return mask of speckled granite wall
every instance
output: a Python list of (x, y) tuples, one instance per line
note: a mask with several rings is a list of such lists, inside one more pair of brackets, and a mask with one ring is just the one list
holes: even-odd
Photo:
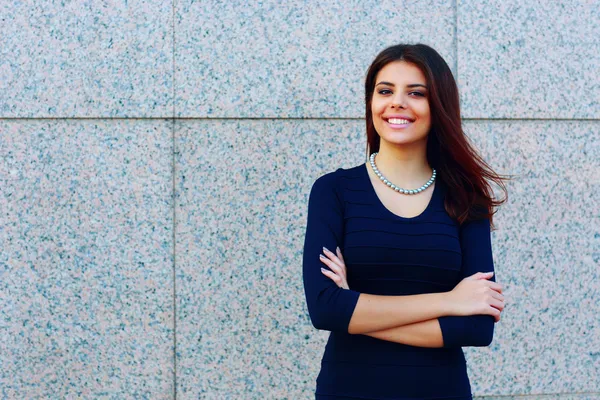
[(0, 1), (0, 117), (23, 118), (68, 117), (74, 118), (91, 117), (153, 117), (172, 116), (173, 101), (173, 6), (171, 2), (158, 0), (72, 1)]
[(308, 191), (320, 174), (364, 162), (363, 79), (370, 60), (384, 47), (403, 41), (428, 43), (440, 51), (458, 77), (466, 131), (496, 171), (517, 175), (508, 185), (510, 201), (496, 214), (493, 246), (498, 280), (504, 284), (509, 301), (490, 348), (466, 348), (473, 391), (482, 400), (600, 399), (600, 233), (599, 214), (600, 181), (599, 66), (599, 7), (590, 1), (548, 2), (487, 1), (483, 2), (407, 1), (249, 2), (189, 1), (166, 2), (129, 0), (114, 2), (3, 2), (0, 11), (0, 398), (310, 399), (327, 333), (312, 329), (305, 309), (301, 278), (301, 255)]
[(173, 393), (174, 358), (173, 347), (173, 283), (172, 158), (171, 121), (166, 120), (2, 120), (0, 124), (0, 399), (167, 398)]
[(542, 1), (502, 0), (484, 1), (457, 1), (458, 82), (460, 86), (463, 117), (515, 119), (519, 118), (574, 119), (598, 119), (600, 115), (600, 85), (598, 79), (600, 60), (600, 5), (597, 0)]
[(476, 394), (526, 394), (600, 392), (600, 324), (598, 316), (600, 309), (600, 263), (598, 199), (600, 195), (600, 172), (600, 142), (592, 139), (598, 136), (598, 122), (591, 121), (468, 121), (464, 128), (481, 149), (485, 159), (501, 171), (508, 171), (516, 176), (508, 185), (509, 201), (496, 216), (498, 230), (492, 233), (494, 256), (498, 281), (504, 284), (508, 304), (496, 329), (494, 341), (489, 348), (467, 348), (466, 352), (470, 365), (470, 374)]
[[(301, 274), (301, 260), (308, 191), (320, 172), (337, 168), (338, 164), (350, 165), (361, 163), (362, 121), (279, 120), (205, 121), (177, 123), (178, 172), (177, 181), (178, 213), (177, 217), (178, 357), (178, 393), (194, 399), (202, 395), (217, 398), (309, 398), (327, 335), (312, 328), (304, 304)], [(342, 161), (343, 154), (352, 155)]]
[(177, 4), (176, 25), (176, 79), (177, 83), (176, 116), (215, 117), (334, 118), (347, 117), (360, 118), (363, 114), (363, 79), (369, 64), (380, 50), (401, 40), (415, 41), (428, 40), (454, 65), (454, 12), (451, 2), (441, 0), (377, 1), (351, 0), (288, 2), (268, 0), (250, 6), (247, 1), (230, 1), (210, 0), (206, 1), (180, 0)]
[[(309, 398), (326, 336), (312, 329), (305, 313), (299, 268), (306, 197), (311, 183), (321, 172), (362, 163), (363, 121), (245, 121), (182, 122), (178, 124), (178, 196), (177, 265), (178, 299), (178, 382), (181, 393), (216, 393), (232, 397)], [(480, 147), (487, 160), (500, 170), (519, 175), (509, 185), (511, 200), (499, 215), (493, 237), (498, 279), (505, 284), (507, 296), (512, 299), (496, 332), (495, 340), (489, 348), (466, 349), (475, 393), (484, 394), (596, 392), (600, 358), (600, 326), (598, 322), (598, 254), (593, 252), (598, 236), (597, 211), (598, 186), (590, 183), (599, 176), (596, 168), (588, 166), (589, 160), (600, 160), (600, 145), (589, 141), (598, 125), (594, 122), (573, 123), (544, 121), (530, 122), (468, 122), (465, 129)], [(556, 171), (556, 164), (571, 166)], [(588, 144), (587, 157), (580, 150)]]

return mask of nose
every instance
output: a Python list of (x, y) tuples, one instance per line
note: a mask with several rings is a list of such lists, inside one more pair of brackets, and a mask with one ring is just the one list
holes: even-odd
[(391, 107), (394, 108), (405, 108), (403, 95), (399, 94), (398, 95), (392, 98)]

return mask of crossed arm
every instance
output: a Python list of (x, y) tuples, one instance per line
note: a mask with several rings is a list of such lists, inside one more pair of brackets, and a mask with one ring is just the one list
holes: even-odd
[[(475, 315), (471, 312), (464, 316), (449, 315), (452, 311), (443, 307), (443, 303), (451, 301), (448, 294), (439, 293), (403, 297), (401, 304), (394, 296), (384, 297), (360, 294), (350, 320), (348, 329), (349, 333), (359, 333), (379, 339), (414, 346), (435, 348), (461, 346), (486, 346), (491, 343), (493, 332), (493, 317), (497, 322), (504, 307), (504, 299), (501, 286), (494, 282), (485, 282), (493, 296), (488, 296), (484, 304), (489, 309), (493, 309), (493, 315)], [(320, 256), (320, 260), (329, 268), (322, 268), (321, 272), (343, 290), (349, 290), (346, 275), (346, 267), (340, 250), (336, 247), (336, 255), (324, 247), (323, 251), (326, 256)], [(461, 296), (479, 287), (475, 281), (491, 278), (494, 273), (482, 273), (478, 272), (459, 283)], [(383, 317), (386, 325), (375, 328), (380, 317)], [(440, 313), (444, 315), (423, 320), (425, 314), (429, 317)], [(402, 315), (402, 319), (390, 317), (395, 312)], [(370, 300), (378, 304), (374, 307), (369, 307)], [(444, 336), (449, 340), (445, 344)], [(475, 301), (474, 296), (468, 301)], [(454, 294), (455, 299), (460, 294)], [(416, 322), (406, 322), (416, 320)]]
[(444, 347), (444, 343), (441, 328), (437, 318), (429, 320), (384, 330), (364, 334), (378, 339), (419, 347), (424, 347), (439, 348)]
[(463, 276), (469, 277), (477, 275), (476, 280), (491, 279), (492, 282), (486, 282), (487, 290), (494, 285), (496, 309), (491, 307), (492, 299), (483, 313), (466, 307), (473, 302), (467, 287), (482, 289), (485, 283), (472, 280), (463, 287), (460, 312), (455, 307), (450, 311), (447, 293), (432, 293), (408, 296), (378, 296), (359, 293), (348, 288), (341, 288), (327, 273), (333, 274), (333, 270), (323, 272), (317, 257), (323, 247), (335, 248), (341, 242), (343, 234), (343, 214), (341, 202), (335, 190), (335, 178), (331, 174), (322, 177), (315, 182), (311, 191), (303, 258), (303, 277), (308, 310), (314, 326), (318, 329), (368, 335), (383, 340), (424, 347), (488, 346), (492, 341), (494, 322), (498, 320), (503, 304), (501, 289), (491, 275), (474, 274), (479, 271), (493, 271), (489, 225), (489, 220), (478, 221), (468, 224), (461, 234), (463, 257)]
[[(439, 348), (444, 347), (444, 343), (442, 331), (438, 318), (434, 318), (427, 320), (418, 322), (390, 328), (363, 333), (365, 335), (373, 337), (378, 339), (419, 347)], [(321, 257), (321, 260), (328, 269), (323, 269), (322, 273), (333, 281), (342, 289), (349, 289), (346, 277), (345, 263), (340, 250), (336, 247), (336, 255), (324, 248), (324, 253), (326, 257)]]

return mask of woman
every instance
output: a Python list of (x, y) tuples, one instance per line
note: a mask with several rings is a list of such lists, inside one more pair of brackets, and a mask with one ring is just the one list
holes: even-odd
[(494, 207), (506, 202), (492, 199), (493, 192), (484, 178), (493, 179), (507, 192), (501, 180), (476, 153), (461, 129), (458, 89), (448, 65), (434, 49), (422, 44), (410, 45), (402, 44), (382, 50), (369, 68), (365, 83), (367, 146), (368, 162), (348, 169), (339, 168), (316, 179), (310, 192), (303, 258), (303, 279), (309, 315), (315, 328), (331, 331), (322, 360), (315, 393), (317, 399), (472, 399), (462, 346), (488, 346), (505, 303), (501, 285), (495, 282), (490, 232)]

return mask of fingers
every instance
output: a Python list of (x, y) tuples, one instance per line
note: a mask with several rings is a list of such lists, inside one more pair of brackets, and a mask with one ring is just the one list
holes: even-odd
[(326, 248), (323, 246), (323, 253), (328, 256), (326, 257), (322, 254), (319, 255), (320, 260), (326, 265), (330, 268), (330, 270), (324, 269), (326, 268), (321, 268), (322, 273), (326, 276), (333, 280), (337, 286), (343, 289), (349, 289), (346, 279), (346, 269), (341, 253), (338, 246), (336, 249), (337, 256)]
[[(465, 279), (478, 280), (490, 279), (493, 275), (495, 273), (491, 272), (485, 273), (479, 272)], [(499, 293), (502, 293), (503, 290), (502, 285), (496, 282), (492, 281), (485, 281), (486, 286), (487, 286)]]
[(492, 307), (490, 307), (488, 311), (488, 314), (493, 316), (495, 320), (495, 322), (498, 322), (500, 319), (501, 312), (497, 309)]
[(321, 272), (326, 276), (333, 280), (336, 284), (337, 285), (341, 287), (342, 283), (342, 278), (336, 274), (331, 271), (321, 268)]
[(325, 255), (329, 258), (337, 265), (341, 268), (345, 268), (345, 265), (342, 259), (338, 258), (338, 256), (332, 252), (327, 249), (328, 248), (323, 247), (323, 251)]
[(504, 295), (496, 291), (492, 290), (491, 289), (490, 294), (491, 296), (496, 299), (500, 301), (504, 302)]
[(334, 281), (335, 284), (340, 288), (348, 290), (349, 288), (345, 278), (338, 275), (331, 271), (324, 268), (321, 268), (321, 272), (327, 277)]
[(345, 262), (340, 249), (339, 247), (336, 247), (336, 253), (338, 257), (342, 262), (345, 266)]
[(473, 280), (480, 279), (490, 279), (494, 274), (494, 272), (490, 272), (478, 272), (464, 279), (469, 279)]
[(488, 296), (486, 300), (489, 304), (491, 306), (501, 311), (505, 308), (505, 299), (504, 295), (490, 288), (488, 291)]
[(322, 255), (320, 255), (320, 260), (325, 264), (334, 272), (339, 275), (344, 277), (346, 276), (345, 272), (345, 268), (340, 267), (340, 266), (331, 260)]
[(489, 282), (489, 287), (499, 293), (502, 293), (502, 286), (496, 282), (490, 281)]
[(487, 307), (479, 312), (480, 316), (482, 314), (494, 316), (495, 322), (498, 322), (500, 319), (501, 314), (501, 310), (499, 310), (496, 308), (491, 306), (487, 306)]
[(490, 303), (491, 306), (499, 311), (502, 311), (505, 307), (504, 302), (496, 299), (493, 299)]
[(490, 279), (493, 275), (493, 273), (491, 272), (483, 273), (485, 272), (478, 272), (474, 274), (463, 279), (467, 280), (471, 280)]

